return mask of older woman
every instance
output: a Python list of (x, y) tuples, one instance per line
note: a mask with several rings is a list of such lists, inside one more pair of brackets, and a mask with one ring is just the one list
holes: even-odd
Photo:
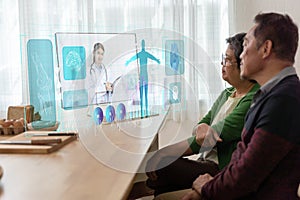
[[(222, 55), (222, 78), (234, 87), (226, 88), (217, 99), (210, 110), (194, 129), (194, 136), (188, 139), (166, 147), (160, 150), (148, 161), (146, 169), (148, 177), (147, 186), (155, 190), (154, 196), (167, 192), (184, 189), (191, 188), (193, 182), (199, 175), (209, 173), (212, 177), (216, 174), (229, 163), (232, 154), (235, 149), (237, 144), (241, 139), (241, 134), (244, 122), (244, 118), (250, 106), (254, 94), (259, 89), (259, 85), (254, 82), (240, 79), (240, 55), (243, 50), (243, 39), (246, 33), (239, 33), (227, 39), (228, 46), (224, 55)], [(200, 158), (197, 160), (192, 160), (182, 157), (194, 154), (199, 154), (200, 150)], [(213, 138), (207, 138), (203, 141), (201, 136), (206, 134), (207, 130), (213, 132)]]

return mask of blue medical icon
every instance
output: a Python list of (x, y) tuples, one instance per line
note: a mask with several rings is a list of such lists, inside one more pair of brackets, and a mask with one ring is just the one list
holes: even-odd
[(179, 63), (180, 59), (178, 49), (178, 47), (176, 43), (172, 43), (174, 44), (171, 44), (170, 60), (170, 65), (173, 70), (178, 71)]
[(175, 83), (170, 83), (169, 86), (169, 100), (170, 104), (172, 104), (179, 103), (181, 100), (181, 83), (179, 82), (173, 82)]
[(111, 105), (109, 105), (108, 107), (107, 105), (106, 112), (105, 118), (106, 116), (106, 121), (110, 123), (114, 121), (115, 117), (115, 110), (113, 106)]
[(148, 74), (147, 67), (148, 59), (154, 60), (155, 61), (159, 64), (160, 64), (160, 60), (149, 53), (145, 50), (145, 40), (142, 40), (141, 43), (142, 50), (128, 60), (127, 60), (125, 64), (127, 67), (129, 63), (133, 61), (138, 59), (139, 60), (140, 68), (139, 72), (140, 74), (139, 80), (140, 98), (141, 102), (140, 105), (141, 113), (141, 117), (144, 117), (149, 115), (148, 106)]
[(86, 76), (86, 63), (85, 52), (85, 48), (81, 46), (66, 46), (62, 48), (63, 64), (63, 75), (65, 80), (75, 80), (84, 79)]
[(51, 41), (47, 39), (30, 39), (27, 43), (28, 70), (28, 82), (30, 98), (30, 104), (34, 106), (34, 111), (39, 113), (44, 121), (56, 121), (56, 111), (55, 88), (54, 74), (53, 53), (53, 46)]
[(165, 68), (166, 75), (179, 75), (184, 73), (184, 42), (181, 40), (167, 40), (165, 44), (165, 62), (166, 70)]
[(96, 107), (94, 110), (94, 113), (93, 118), (96, 124), (96, 125), (100, 125), (102, 123), (103, 119), (103, 112), (101, 108), (100, 107)]
[(125, 119), (126, 113), (126, 109), (124, 104), (123, 103), (119, 103), (116, 110), (116, 114), (117, 120), (121, 120)]

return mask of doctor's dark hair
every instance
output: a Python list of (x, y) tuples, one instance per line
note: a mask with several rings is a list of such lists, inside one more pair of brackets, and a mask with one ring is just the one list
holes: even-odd
[(94, 70), (93, 66), (95, 62), (95, 54), (97, 50), (101, 48), (103, 51), (104, 52), (105, 52), (104, 47), (102, 43), (95, 43), (93, 47), (92, 58), (92, 62), (90, 66), (90, 75), (95, 69)]
[(260, 13), (254, 17), (254, 21), (257, 25), (254, 31), (254, 36), (257, 41), (257, 49), (260, 48), (263, 43), (267, 40), (272, 40), (272, 50), (276, 55), (277, 58), (284, 60), (290, 61), (294, 63), (295, 59), (295, 55), (297, 51), (299, 37), (298, 32), (298, 27), (287, 14), (271, 13)]
[(226, 41), (229, 45), (229, 49), (230, 47), (234, 52), (235, 57), (237, 62), (237, 66), (239, 70), (240, 68), (240, 61), (241, 63), (240, 55), (243, 51), (243, 44), (244, 38), (246, 34), (247, 33), (239, 33), (235, 35), (226, 39)]

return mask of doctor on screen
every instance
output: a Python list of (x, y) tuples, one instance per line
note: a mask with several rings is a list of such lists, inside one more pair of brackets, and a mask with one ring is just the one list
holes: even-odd
[(92, 104), (102, 103), (110, 101), (110, 99), (113, 89), (112, 83), (108, 82), (108, 75), (107, 70), (105, 66), (102, 62), (103, 61), (104, 53), (105, 52), (103, 44), (99, 43), (95, 43), (97, 44), (94, 44), (93, 53), (93, 61), (87, 72), (87, 87), (89, 95), (89, 103)]

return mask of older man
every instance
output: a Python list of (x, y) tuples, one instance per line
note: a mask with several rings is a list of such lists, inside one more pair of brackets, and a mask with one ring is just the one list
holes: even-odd
[(217, 200), (220, 199), (253, 199), (257, 200), (264, 199), (300, 199), (297, 196), (297, 190), (300, 180), (300, 128), (299, 124), (300, 120), (300, 85), (298, 77), (293, 66), (298, 44), (298, 28), (288, 15), (273, 13), (263, 13), (257, 15), (254, 20), (255, 24), (249, 31), (246, 36), (244, 42), (244, 50), (240, 57), (242, 61), (241, 68), (241, 76), (248, 79), (256, 80), (261, 86), (260, 90), (255, 95), (251, 106), (246, 117), (242, 135), (242, 140), (238, 145), (236, 150), (233, 154), (230, 163), (218, 174), (213, 178), (207, 174), (198, 177), (193, 184), (193, 190), (183, 192), (177, 192), (176, 198), (174, 194), (166, 193), (157, 197), (156, 199), (211, 199)]

